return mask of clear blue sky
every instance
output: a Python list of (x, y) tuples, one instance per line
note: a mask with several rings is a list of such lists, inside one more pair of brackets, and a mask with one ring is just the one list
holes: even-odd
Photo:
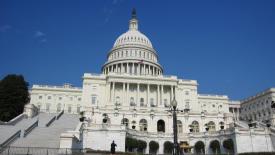
[(76, 86), (82, 86), (82, 75), (86, 72), (99, 73), (101, 67), (106, 60), (106, 56), (117, 37), (128, 29), (128, 22), (132, 8), (136, 7), (140, 30), (149, 37), (158, 53), (160, 63), (164, 68), (165, 74), (176, 75), (181, 78), (198, 80), (200, 93), (221, 94), (226, 94), (233, 99), (243, 99), (267, 88), (275, 86), (275, 0), (269, 0), (233, 0), (216, 0), (160, 1), (138, 0), (77, 0), (73, 1), (67, 0), (0, 0), (0, 78), (12, 73), (24, 75), (29, 84), (38, 84), (61, 85), (68, 82)]

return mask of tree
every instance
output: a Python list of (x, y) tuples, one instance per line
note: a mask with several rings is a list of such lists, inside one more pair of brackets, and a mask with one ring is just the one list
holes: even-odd
[(26, 104), (30, 101), (28, 89), (28, 84), (24, 79), (23, 75), (19, 75), (11, 74), (12, 75), (8, 75), (1, 80), (0, 83), (0, 120), (3, 121), (8, 121), (12, 119), (23, 112), (25, 104)]

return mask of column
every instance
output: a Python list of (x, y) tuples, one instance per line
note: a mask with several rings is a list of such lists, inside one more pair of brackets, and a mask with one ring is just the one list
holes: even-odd
[(123, 97), (121, 102), (123, 103), (121, 104), (122, 106), (127, 104), (125, 104), (126, 99), (126, 95), (125, 86), (126, 83), (123, 83)]
[(113, 72), (113, 65), (111, 65), (111, 72)]
[(137, 67), (137, 73), (139, 76), (141, 72), (140, 71), (140, 62)]
[(140, 105), (139, 104), (139, 95), (140, 85), (141, 84), (137, 83), (137, 92), (136, 99), (137, 97), (136, 102), (136, 106)]
[(128, 98), (129, 94), (129, 91), (130, 83), (126, 83), (128, 84), (125, 86), (127, 86), (126, 91), (126, 106), (129, 106), (129, 96)]
[(112, 100), (111, 104), (113, 105), (115, 102), (115, 82), (113, 82), (113, 88), (112, 92), (113, 90), (112, 95)]
[(171, 86), (170, 89), (170, 103), (173, 99), (173, 86)]
[(121, 63), (121, 72), (124, 73), (125, 72), (123, 63)]
[(108, 100), (109, 104), (111, 101), (111, 83), (108, 82), (107, 84), (107, 88)]
[(160, 87), (161, 86), (157, 85), (157, 106), (160, 105)]
[(163, 85), (161, 85), (161, 93), (160, 100), (160, 104), (162, 104), (163, 100)]
[(146, 73), (145, 68), (145, 64), (143, 64), (143, 72), (144, 76)]
[(134, 64), (133, 62), (131, 67), (132, 69), (131, 70), (131, 74), (134, 74)]
[(149, 100), (149, 94), (150, 86), (151, 85), (147, 84), (147, 106), (150, 107)]
[(129, 73), (129, 66), (127, 62), (126, 65), (126, 73)]

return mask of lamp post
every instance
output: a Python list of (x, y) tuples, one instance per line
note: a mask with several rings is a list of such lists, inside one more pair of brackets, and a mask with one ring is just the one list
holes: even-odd
[(176, 113), (177, 109), (176, 110), (177, 106), (177, 101), (175, 100), (175, 96), (171, 103), (173, 116), (173, 126), (174, 142), (174, 149), (173, 154), (175, 155), (179, 155), (179, 147), (177, 133), (177, 117)]

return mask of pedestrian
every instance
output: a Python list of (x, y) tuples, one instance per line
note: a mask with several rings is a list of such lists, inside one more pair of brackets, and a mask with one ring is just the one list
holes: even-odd
[(111, 154), (115, 154), (115, 147), (117, 146), (114, 141), (113, 139), (113, 142), (111, 144)]

